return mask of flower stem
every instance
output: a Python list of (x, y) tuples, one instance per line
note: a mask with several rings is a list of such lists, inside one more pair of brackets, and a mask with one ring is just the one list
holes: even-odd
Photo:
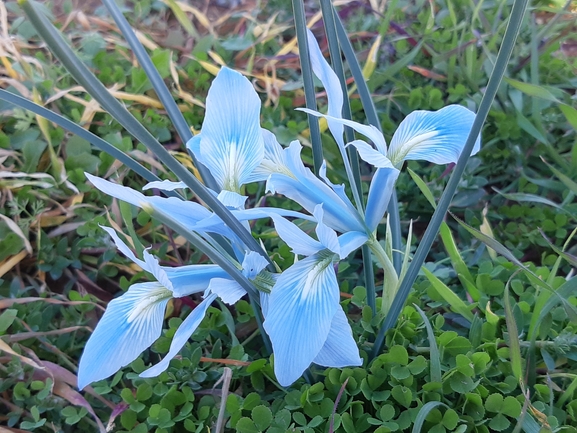
[(380, 244), (374, 236), (367, 244), (381, 265), (384, 271), (382, 302), (381, 311), (386, 315), (388, 312), (397, 292), (399, 279), (391, 259), (381, 244)]
[(403, 308), (410, 291), (438, 233), (440, 227), (445, 217), (472, 151), (478, 136), (486, 119), (504, 75), (520, 29), (527, 6), (529, 0), (515, 0), (512, 9), (506, 31), (492, 72), (468, 138), (462, 152), (430, 222), (420, 243), (391, 307), (390, 312), (381, 326), (371, 353), (371, 360), (379, 354), (385, 339), (386, 332), (394, 326)]

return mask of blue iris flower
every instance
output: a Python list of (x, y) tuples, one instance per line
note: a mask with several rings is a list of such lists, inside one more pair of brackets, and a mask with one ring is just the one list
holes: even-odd
[(278, 278), (268, 300), (268, 306), (265, 316), (264, 327), (272, 342), (274, 354), (274, 369), (277, 379), (281, 385), (288, 386), (298, 379), (311, 363), (329, 367), (360, 366), (362, 361), (345, 314), (339, 303), (340, 293), (334, 265), (366, 241), (368, 236), (359, 232), (350, 232), (340, 236), (324, 223), (323, 206), (317, 204), (313, 213), (317, 221), (316, 233), (318, 240), (313, 239), (294, 224), (279, 216), (272, 216), (278, 234), (292, 249), (295, 254), (305, 256), (282, 273)]
[[(354, 192), (353, 180), (345, 146), (354, 145), (361, 158), (376, 167), (364, 212), (357, 196), (353, 205), (343, 185), (333, 185), (327, 177), (324, 163), (317, 178), (302, 162), (300, 142), (296, 141), (283, 149), (272, 133), (260, 127), (260, 100), (250, 82), (240, 74), (223, 66), (208, 91), (206, 115), (200, 132), (187, 143), (187, 147), (211, 172), (221, 190), (217, 196), (239, 221), (271, 217), (280, 237), (302, 258), (277, 277), (270, 295), (261, 294), (261, 307), (265, 316), (264, 326), (272, 341), (275, 359), (275, 373), (280, 383), (287, 386), (297, 380), (311, 363), (334, 367), (361, 365), (361, 360), (345, 314), (339, 303), (339, 289), (334, 265), (368, 241), (374, 241), (374, 233), (385, 212), (404, 160), (421, 159), (440, 164), (458, 160), (475, 115), (464, 107), (452, 105), (436, 112), (418, 111), (412, 113), (402, 122), (388, 147), (383, 136), (376, 128), (342, 119), (343, 94), (338, 79), (324, 58), (310, 31), (309, 42), (313, 70), (328, 92), (328, 114), (306, 111), (318, 116), (324, 116), (340, 150)], [(112, 229), (105, 228), (112, 237), (120, 251), (156, 278), (156, 282), (133, 284), (126, 293), (111, 302), (87, 344), (81, 360), (78, 377), (81, 388), (94, 381), (106, 378), (135, 359), (160, 336), (166, 305), (170, 299), (204, 292), (204, 300), (187, 317), (176, 332), (167, 357), (140, 375), (146, 378), (160, 374), (199, 325), (210, 304), (219, 296), (225, 303), (234, 303), (246, 292), (217, 265), (194, 265), (172, 268), (161, 267), (156, 259), (145, 250), (143, 260), (137, 258)], [(237, 237), (218, 216), (198, 203), (179, 199), (151, 196), (88, 174), (90, 181), (103, 192), (142, 208), (152, 207), (178, 221), (187, 228), (200, 234), (217, 233), (229, 238), (236, 251), (243, 249)], [(241, 195), (243, 184), (265, 180), (268, 191), (282, 194), (300, 204), (310, 215), (274, 208), (245, 209), (246, 197)], [(241, 252), (239, 260), (246, 278), (254, 279), (266, 265), (266, 260), (258, 254)], [(317, 222), (315, 240), (284, 217), (309, 219)], [(344, 143), (343, 130), (346, 124), (371, 141), (372, 145), (362, 140)], [(149, 183), (145, 188), (175, 189), (185, 187), (184, 183), (163, 181)], [(479, 151), (479, 139), (473, 152)]]
[[(138, 259), (112, 228), (102, 227), (111, 236), (119, 250), (140, 267), (155, 277), (157, 281), (134, 284), (122, 295), (109, 303), (105, 312), (88, 341), (80, 360), (78, 375), (78, 387), (81, 389), (93, 382), (107, 378), (136, 359), (139, 355), (160, 337), (166, 306), (170, 298), (179, 298), (204, 291), (204, 299), (188, 316), (179, 327), (173, 339), (169, 352), (161, 362), (141, 374), (142, 377), (150, 377), (158, 375), (166, 369), (170, 361), (180, 350), (202, 321), (207, 309), (218, 296), (226, 303), (233, 304), (246, 293), (230, 276), (217, 265), (192, 265), (173, 268), (160, 266), (157, 259), (147, 251), (143, 252), (144, 260)], [(251, 252), (246, 255), (243, 264), (243, 275), (252, 280), (266, 266), (267, 261), (257, 253)]]
[[(349, 145), (355, 146), (361, 158), (376, 168), (369, 190), (364, 221), (369, 232), (373, 232), (383, 217), (391, 197), (397, 177), (404, 161), (409, 160), (423, 160), (438, 164), (444, 164), (456, 162), (461, 154), (475, 117), (472, 111), (460, 105), (450, 105), (435, 112), (420, 110), (412, 112), (403, 120), (394, 134), (389, 148), (382, 133), (373, 125), (365, 125), (341, 118), (343, 95), (339, 80), (324, 57), (313, 35), (309, 29), (308, 42), (313, 70), (325, 88), (328, 100), (328, 111), (326, 115), (307, 109), (300, 109), (307, 113), (326, 118), (329, 128), (339, 147), (347, 165), (344, 148)], [(358, 140), (345, 144), (343, 140), (343, 126), (348, 126), (372, 141), (373, 146), (362, 140)], [(477, 138), (472, 154), (476, 154), (480, 149), (480, 137)]]

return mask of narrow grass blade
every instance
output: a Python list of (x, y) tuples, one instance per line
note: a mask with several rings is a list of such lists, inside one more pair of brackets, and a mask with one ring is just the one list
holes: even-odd
[(458, 275), (459, 279), (473, 300), (477, 302), (481, 296), (474, 283), (473, 277), (470, 273), (469, 268), (463, 260), (457, 246), (449, 226), (444, 221), (440, 228), (440, 235), (444, 246), (451, 260), (453, 266)]
[(534, 311), (539, 313), (536, 316), (535, 324), (531, 323), (528, 334), (528, 339), (535, 341), (537, 336), (537, 329), (539, 325), (548, 313), (556, 306), (561, 303), (569, 314), (574, 317), (577, 317), (577, 308), (572, 303), (568, 301), (569, 297), (574, 296), (575, 292), (577, 289), (577, 277), (574, 277), (562, 285), (551, 293), (548, 293), (549, 296), (542, 306), (536, 302)]
[[(308, 48), (306, 30), (306, 19), (303, 0), (292, 0), (293, 13), (301, 66), (301, 71), (303, 79), (306, 107), (312, 110), (317, 110), (312, 68)], [(309, 114), (308, 118), (310, 137), (313, 153), (313, 159), (314, 171), (317, 176), (323, 161), (323, 153), (318, 118)]]
[(400, 59), (386, 68), (383, 72), (375, 73), (373, 76), (373, 85), (378, 86), (389, 80), (391, 80), (410, 65), (421, 51), (424, 42), (420, 41), (409, 53), (405, 55)]
[[(104, 4), (113, 18), (146, 74), (172, 122), (183, 143), (187, 143), (192, 137), (191, 131), (170, 92), (148, 54), (114, 0), (103, 0)], [(208, 187), (218, 192), (218, 187), (208, 169), (198, 162), (195, 157), (191, 155), (195, 166), (199, 171), (203, 180)], [(172, 9), (177, 8), (184, 16), (185, 21), (191, 24), (186, 16), (173, 0), (169, 5)], [(175, 11), (175, 16), (179, 17)]]
[[(450, 229), (448, 225), (443, 221), (440, 227), (440, 235), (443, 242), (444, 246), (448, 253), (454, 268), (461, 282), (471, 296), (474, 301), (479, 301), (480, 297), (480, 294), (473, 282), (474, 281), (469, 271), (468, 267), (463, 260), (458, 249)], [(420, 176), (410, 169), (408, 171), (413, 180), (434, 209), (436, 209), (436, 203), (433, 195), (425, 182)]]
[(521, 412), (518, 418), (517, 419), (517, 423), (512, 433), (519, 433), (522, 431), (523, 427), (523, 423), (525, 419), (528, 414), (528, 410), (530, 402), (526, 395), (525, 397)]
[(409, 174), (422, 193), (429, 202), (435, 210), (437, 206), (434, 196), (425, 182), (419, 175), (409, 168), (407, 168)]
[(529, 0), (515, 0), (505, 34), (490, 78), (466, 143), (436, 210), (417, 250), (407, 273), (401, 284), (390, 311), (382, 325), (374, 345), (372, 354), (373, 358), (379, 354), (383, 344), (387, 330), (394, 326), (405, 303), (411, 289), (436, 237), (441, 224), (449, 207), (470, 155), (487, 116), (502, 80), (517, 38), (527, 5)]
[(528, 414), (523, 420), (522, 427), (524, 432), (527, 433), (546, 433), (552, 431), (544, 426), (542, 429), (532, 416)]
[(509, 357), (510, 357), (513, 374), (519, 383), (523, 383), (524, 378), (522, 366), (522, 362), (520, 348), (520, 344), (517, 325), (514, 317), (510, 299), (509, 287), (510, 279), (505, 287), (504, 298), (505, 316), (507, 329), (509, 336)]
[[(0, 88), (0, 99), (41, 116), (74, 134), (87, 141), (98, 149), (107, 153), (141, 176), (149, 182), (161, 180), (158, 177), (131, 157), (104, 140), (73, 122), (58, 114), (18, 95), (14, 94)], [(177, 196), (174, 193), (170, 195)]]
[(577, 130), (577, 109), (571, 106), (566, 104), (558, 99), (548, 90), (544, 87), (528, 83), (525, 83), (517, 80), (506, 78), (507, 83), (520, 90), (527, 95), (547, 100), (558, 104), (560, 109), (565, 116), (567, 120), (574, 129)]
[[(345, 28), (336, 11), (333, 6), (335, 25), (339, 42), (344, 55), (357, 86), (357, 90), (359, 94), (368, 123), (382, 131), (382, 129), (378, 115), (364, 76), (363, 71), (357, 59), (355, 52), (349, 39)], [(392, 235), (393, 255), (393, 261), (396, 272), (400, 274), (402, 263), (402, 258), (400, 253), (402, 241), (399, 210), (397, 196), (394, 190), (388, 207)]]
[(566, 311), (571, 314), (574, 318), (577, 317), (577, 309), (567, 299), (572, 296), (577, 288), (577, 278), (573, 278), (560, 286), (554, 293), (541, 292), (536, 300), (527, 337), (530, 343), (527, 359), (527, 386), (532, 390), (536, 382), (536, 341), (538, 333), (538, 329), (540, 324), (550, 311), (560, 303), (564, 305)]
[(574, 181), (569, 177), (550, 164), (543, 160), (551, 170), (559, 179), (564, 185), (574, 193), (577, 194), (577, 182)]
[(75, 54), (54, 26), (45, 18), (32, 1), (28, 0), (20, 0), (19, 3), (36, 30), (51, 50), (58, 58), (75, 79), (121, 124), (139, 141), (149, 149), (181, 180), (225, 222), (239, 237), (245, 244), (247, 248), (258, 252), (269, 260), (271, 272), (275, 270), (267, 255), (251, 234), (210, 191), (181, 164), (158, 142), (146, 128), (136, 120), (124, 106), (117, 101)]
[(452, 214), (451, 214), (456, 221), (477, 239), (481, 241), (487, 246), (506, 258), (523, 270), (525, 274), (536, 287), (541, 287), (551, 292), (552, 290), (548, 284), (542, 280), (526, 266), (515, 257), (512, 252), (496, 240), (477, 230), (467, 224)]
[(573, 215), (561, 206), (558, 204), (544, 197), (532, 194), (524, 193), (506, 193), (501, 191), (494, 187), (492, 189), (499, 194), (506, 198), (510, 200), (521, 202), (526, 202), (544, 204), (548, 206), (553, 207), (567, 214), (573, 218)]
[(462, 316), (470, 322), (474, 321), (473, 320), (474, 316), (467, 305), (447, 286), (432, 273), (427, 269), (423, 266), (422, 270), (433, 286), (437, 291), (450, 306), (453, 310)]
[(413, 222), (411, 219), (409, 226), (405, 246), (405, 250), (402, 263), (401, 271), (399, 277), (399, 281), (402, 281), (407, 272), (410, 261), (412, 240), (413, 230)]
[(420, 307), (415, 304), (414, 305), (424, 322), (427, 332), (429, 343), (430, 353), (430, 382), (442, 383), (442, 375), (441, 368), (440, 353), (436, 341), (434, 332), (429, 320), (426, 315)]
[(255, 320), (257, 324), (261, 338), (263, 342), (265, 350), (265, 354), (268, 355), (272, 354), (273, 352), (272, 344), (269, 337), (264, 328), (263, 323), (264, 319), (261, 310), (259, 306), (259, 297), (250, 296), (250, 303), (255, 315)]
[(564, 252), (551, 242), (547, 236), (545, 234), (542, 229), (539, 228), (539, 231), (543, 237), (549, 245), (557, 254), (568, 262), (571, 266), (576, 267), (577, 267), (577, 256), (572, 255)]
[[(494, 240), (494, 236), (492, 228), (487, 217), (488, 208), (486, 204), (482, 212), (482, 222), (479, 228), (480, 232), (489, 238)], [(497, 254), (495, 250), (489, 247), (487, 251), (489, 255), (492, 260), (496, 260)]]
[(178, 4), (175, 0), (165, 0), (166, 3), (170, 8), (178, 21), (187, 32), (191, 36), (196, 39), (200, 38), (199, 37), (198, 33), (192, 23), (188, 18), (186, 14)]
[(413, 426), (412, 433), (420, 433), (426, 418), (432, 410), (439, 406), (445, 406), (448, 410), (448, 406), (441, 402), (437, 401), (430, 401), (423, 405), (420, 409), (418, 413)]
[(574, 394), (577, 389), (577, 375), (573, 374), (569, 375), (568, 373), (565, 377), (572, 377), (573, 379), (569, 385), (563, 393), (559, 398), (556, 403), (557, 408), (562, 408), (564, 404), (568, 399), (573, 397)]

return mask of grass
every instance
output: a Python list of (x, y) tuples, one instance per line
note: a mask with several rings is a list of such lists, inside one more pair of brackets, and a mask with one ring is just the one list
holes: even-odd
[[(397, 322), (384, 336), (386, 351), (361, 368), (312, 369), (313, 383), (302, 380), (286, 390), (276, 385), (270, 359), (263, 353), (254, 314), (246, 300), (232, 309), (211, 307), (207, 318), (168, 370), (156, 379), (141, 379), (136, 375), (167, 352), (175, 328), (198, 299), (174, 300), (167, 313), (166, 330), (150, 351), (111, 378), (80, 394), (75, 388), (75, 374), (82, 349), (108, 300), (146, 276), (114, 251), (98, 224), (114, 223), (127, 233), (136, 233), (135, 247), (149, 246), (168, 264), (199, 263), (207, 258), (148, 214), (120, 206), (87, 185), (83, 171), (117, 179), (135, 187), (143, 181), (107, 154), (31, 113), (0, 103), (0, 425), (10, 431), (103, 431), (108, 423), (116, 431), (213, 431), (215, 424), (237, 432), (329, 431), (331, 423), (337, 432), (410, 431), (416, 425), (423, 431), (575, 431), (577, 411), (574, 273), (575, 241), (577, 151), (574, 116), (577, 60), (567, 50), (575, 18), (571, 8), (537, 3), (528, 11), (507, 69), (507, 84), (501, 84), (484, 129), (482, 151), (468, 163), (450, 210), (475, 232), (450, 217), (425, 261), (426, 271), (416, 281)], [(136, 28), (163, 80), (168, 83), (187, 124), (197, 131), (202, 124), (204, 99), (217, 65), (226, 64), (251, 76), (263, 99), (262, 125), (274, 132), (284, 144), (296, 139), (309, 144), (307, 117), (293, 108), (305, 105), (290, 12), (284, 4), (234, 10), (216, 6), (194, 10), (181, 3), (143, 2), (127, 17)], [(503, 34), (508, 4), (453, 1), (440, 4), (398, 2), (382, 16), (357, 3), (345, 2), (337, 6), (362, 66), (378, 34), (382, 36), (374, 71), (367, 80), (385, 136), (389, 138), (402, 118), (415, 109), (437, 109), (451, 102), (478, 108)], [(2, 57), (0, 87), (58, 112), (101, 137), (163, 179), (173, 175), (90, 98), (41, 44), (15, 4), (0, 5)], [(192, 162), (161, 107), (156, 93), (103, 8), (77, 9), (65, 2), (61, 9), (45, 9), (97, 77), (177, 160), (192, 170)], [(363, 284), (361, 255), (339, 265), (342, 303), (347, 308), (361, 352), (367, 360), (382, 317), (374, 316)], [(422, 238), (434, 209), (405, 169), (397, 185), (404, 239), (413, 220), (412, 253)], [(437, 201), (447, 180), (449, 168), (409, 162)], [(264, 220), (253, 227), (278, 263), (291, 254)], [(345, 181), (337, 148), (325, 132), (322, 136), (324, 158), (338, 175), (333, 182)], [(352, 117), (366, 122), (358, 94), (351, 93)], [(249, 185), (246, 192), (255, 201), (264, 195), (263, 186)], [(277, 197), (266, 196), (267, 203), (279, 206), (296, 206)], [(370, 174), (367, 166), (360, 166), (365, 194)], [(311, 26), (323, 46), (322, 25), (318, 20)], [(317, 18), (316, 11), (306, 10), (309, 23)], [(322, 92), (316, 98), (321, 110), (325, 101)], [(375, 268), (377, 287), (383, 271)], [(305, 156), (312, 167), (310, 146)]]

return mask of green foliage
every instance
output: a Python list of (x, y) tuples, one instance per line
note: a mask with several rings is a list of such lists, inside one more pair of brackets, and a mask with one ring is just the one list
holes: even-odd
[[(110, 156), (91, 147), (87, 142), (50, 125), (46, 136), (36, 116), (0, 103), (0, 118), (1, 215), (15, 222), (18, 231), (0, 218), (0, 267), (17, 258), (0, 276), (0, 329), (2, 360), (0, 367), (0, 424), (34, 432), (102, 430), (95, 419), (111, 422), (117, 432), (212, 432), (221, 412), (226, 431), (282, 433), (288, 431), (342, 433), (410, 431), (418, 427), (423, 432), (576, 431), (577, 402), (576, 296), (564, 291), (575, 250), (577, 147), (575, 143), (575, 60), (564, 53), (565, 21), (550, 21), (535, 32), (525, 25), (510, 64), (508, 86), (502, 85), (484, 130), (482, 152), (470, 161), (450, 208), (470, 227), (480, 228), (485, 217), (495, 238), (510, 255), (492, 259), (480, 238), (449, 218), (442, 243), (430, 250), (425, 278), (418, 279), (395, 327), (386, 333), (386, 349), (370, 364), (367, 359), (382, 317), (371, 312), (360, 274), (360, 256), (341, 263), (339, 274), (344, 307), (350, 317), (365, 363), (361, 368), (312, 369), (310, 385), (303, 379), (287, 390), (276, 385), (270, 358), (264, 357), (252, 308), (243, 300), (232, 310), (211, 308), (199, 330), (157, 379), (141, 379), (137, 375), (167, 352), (176, 328), (192, 305), (179, 301), (171, 303), (167, 316), (168, 327), (150, 351), (110, 379), (93, 384), (94, 393), (72, 394), (77, 361), (105, 302), (145, 276), (115, 254), (99, 227), (110, 217), (123, 227), (130, 220), (141, 243), (172, 263), (200, 262), (202, 253), (188, 248), (147, 214), (134, 211), (123, 219), (114, 201), (86, 185), (83, 171), (116, 177), (126, 185), (142, 183)], [(385, 135), (390, 136), (400, 121), (413, 109), (437, 109), (450, 102), (477, 107), (504, 30), (504, 5), (483, 3), (473, 10), (470, 3), (456, 0), (434, 6), (403, 3), (390, 12), (390, 30), (381, 28), (383, 19), (364, 10), (350, 10), (343, 20), (352, 33), (384, 36), (374, 74), (368, 79)], [(129, 18), (139, 27), (166, 33), (166, 40), (149, 53), (162, 78), (170, 82), (172, 61), (185, 94), (202, 101), (213, 77), (199, 61), (213, 61), (206, 52), (218, 53), (226, 62), (259, 74), (262, 59), (273, 57), (293, 33), (285, 28), (283, 36), (260, 39), (263, 18), (280, 8), (276, 26), (289, 20), (285, 2), (271, 2), (265, 12), (252, 11), (251, 32), (217, 38), (206, 33), (193, 43), (192, 58), (180, 55), (168, 41), (184, 39), (163, 2), (137, 1)], [(107, 87), (117, 86), (134, 95), (155, 98), (151, 84), (124, 44), (111, 43), (103, 31), (86, 31), (73, 20), (65, 30), (84, 61)], [(98, 111), (89, 116), (86, 93), (75, 90), (50, 102), (50, 107), (84, 126), (149, 168), (170, 177), (108, 114)], [(414, 220), (413, 252), (432, 213), (431, 200), (438, 199), (446, 181), (445, 168), (410, 161), (408, 165), (422, 180), (419, 185), (405, 171), (398, 181), (402, 221)], [(286, 83), (283, 89), (270, 88), (261, 122), (285, 144), (301, 136), (307, 125), (305, 115), (292, 109), (300, 104), (296, 69), (283, 59), (275, 71)], [(23, 53), (35, 62), (20, 64), (9, 56), (23, 90), (2, 82), (9, 91), (39, 92), (42, 102), (77, 84), (47, 51), (25, 47)], [(190, 161), (162, 110), (135, 100), (124, 100), (127, 109), (182, 161)], [(289, 251), (264, 221), (256, 221), (254, 230), (283, 267), (289, 266)], [(38, 44), (35, 34), (13, 3), (7, 3), (13, 37)], [(175, 93), (186, 121), (195, 130), (202, 126), (203, 109)], [(345, 177), (334, 143), (323, 135), (324, 155), (341, 183)], [(511, 340), (518, 339), (521, 365), (528, 376), (518, 380)], [(266, 204), (298, 210), (295, 204), (267, 195)], [(264, 197), (263, 186), (249, 185), (246, 192), (255, 202)], [(353, 39), (358, 54), (370, 48), (365, 38)], [(364, 119), (360, 104), (352, 97), (353, 118)], [(24, 238), (32, 244), (33, 255), (18, 257), (26, 248)], [(506, 317), (516, 324), (517, 336), (511, 336)], [(503, 301), (508, 286), (511, 309)], [(546, 12), (537, 3), (531, 14)], [(424, 185), (431, 191), (428, 198), (420, 192)], [(517, 260), (528, 269), (519, 274)], [(223, 385), (230, 367), (230, 384)], [(12, 300), (37, 298), (20, 304)], [(5, 344), (17, 355), (7, 354)]]

